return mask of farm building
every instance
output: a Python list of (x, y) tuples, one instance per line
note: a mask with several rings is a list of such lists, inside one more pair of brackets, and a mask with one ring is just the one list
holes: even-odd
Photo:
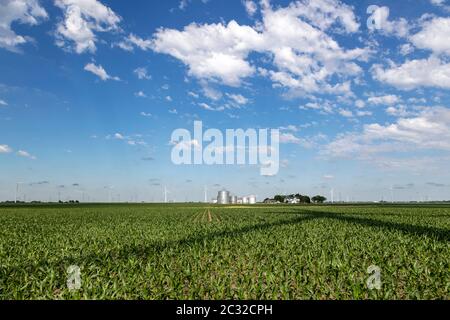
[(256, 204), (257, 201), (257, 197), (255, 195), (251, 195), (242, 197), (238, 197), (234, 195), (233, 195), (228, 191), (224, 189), (218, 192), (217, 201), (218, 202), (215, 203), (224, 205), (231, 204), (252, 204), (250, 205)]

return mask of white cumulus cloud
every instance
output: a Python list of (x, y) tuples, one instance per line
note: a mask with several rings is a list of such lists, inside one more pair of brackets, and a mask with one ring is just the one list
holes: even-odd
[(29, 152), (23, 150), (19, 150), (17, 153), (18, 156), (28, 158), (34, 160), (36, 160), (36, 158), (33, 154), (32, 156)]
[(330, 157), (362, 159), (373, 159), (376, 155), (387, 154), (397, 152), (408, 152), (422, 150), (435, 150), (450, 151), (450, 109), (443, 107), (428, 107), (413, 116), (407, 116), (400, 118), (394, 123), (381, 125), (377, 123), (364, 125), (362, 132), (352, 132), (339, 135), (335, 140), (328, 144), (322, 152), (323, 155)]
[(4, 144), (2, 146), (0, 143), (0, 153), (8, 153), (12, 152), (12, 150), (9, 146)]
[(152, 41), (150, 40), (143, 39), (133, 34), (130, 34), (129, 36), (124, 39), (120, 42), (113, 45), (113, 46), (117, 46), (126, 51), (133, 51), (135, 47), (145, 51), (151, 49), (152, 45)]
[(143, 67), (138, 67), (140, 68), (136, 68), (133, 72), (138, 78), (138, 79), (143, 80), (150, 80), (151, 78), (151, 77), (148, 73), (147, 68)]
[(94, 74), (100, 78), (103, 81), (111, 80), (120, 81), (120, 78), (116, 77), (110, 76), (101, 65), (96, 65), (93, 63), (88, 63), (83, 69)]
[[(350, 82), (343, 79), (360, 74), (362, 70), (355, 61), (368, 59), (369, 49), (363, 48), (343, 49), (330, 35), (338, 30), (342, 33), (353, 33), (359, 30), (359, 24), (351, 7), (337, 0), (303, 0), (291, 3), (288, 7), (273, 9), (267, 1), (261, 3), (262, 11), (262, 22), (253, 27), (239, 24), (234, 20), (228, 23), (206, 24), (192, 23), (181, 30), (161, 28), (153, 36), (153, 51), (170, 55), (180, 60), (187, 66), (189, 75), (204, 81), (215, 81), (231, 86), (240, 86), (243, 80), (256, 74), (256, 68), (248, 58), (251, 52), (264, 53), (272, 63), (273, 69), (265, 70), (264, 76), (269, 77), (275, 84), (296, 92), (317, 92), (350, 94), (351, 90)], [(331, 84), (331, 79), (337, 76), (341, 81)]]
[(437, 54), (443, 54), (450, 55), (450, 18), (436, 17), (423, 23), (422, 30), (416, 34), (410, 37), (410, 39), (415, 46), (420, 49), (426, 49), (431, 51)]
[(368, 101), (369, 103), (377, 105), (392, 105), (400, 102), (401, 100), (401, 98), (396, 95), (385, 95), (383, 96), (374, 96), (369, 98)]
[(249, 76), (254, 73), (254, 68), (246, 60), (247, 57), (252, 47), (256, 46), (256, 42), (260, 41), (261, 36), (253, 28), (246, 26), (240, 26), (236, 21), (231, 21), (228, 25), (218, 24), (203, 25), (191, 24), (185, 27), (183, 31), (171, 29), (162, 29), (158, 30), (154, 37), (154, 49), (156, 52), (165, 53), (175, 57), (187, 65), (189, 74), (200, 79), (217, 79), (228, 85), (236, 86), (241, 83), (241, 79)]
[(411, 27), (406, 19), (402, 18), (395, 20), (389, 20), (390, 12), (389, 7), (384, 6), (380, 7), (376, 5), (372, 5), (368, 7), (367, 12), (371, 14), (368, 21), (368, 28), (373, 32), (377, 31), (382, 33), (386, 35), (394, 35), (398, 37), (406, 37), (409, 33)]
[(244, 0), (243, 3), (247, 13), (249, 16), (253, 16), (257, 11), (258, 8), (256, 3), (254, 1), (250, 0)]
[(431, 57), (427, 59), (408, 60), (408, 61), (401, 65), (392, 64), (390, 67), (386, 68), (380, 65), (376, 65), (372, 68), (372, 72), (375, 79), (389, 84), (403, 90), (410, 90), (421, 87), (435, 87), (445, 89), (450, 89), (450, 63), (446, 63), (435, 57)]
[(49, 17), (46, 11), (40, 4), (38, 0), (0, 0), (0, 47), (14, 52), (19, 52), (20, 50), (19, 46), (29, 42), (31, 38), (24, 35), (18, 35), (12, 30), (12, 26), (14, 23), (31, 25), (32, 26), (37, 25)]
[(142, 98), (146, 98), (147, 96), (143, 91), (139, 91), (135, 93), (135, 96), (138, 97)]
[(250, 101), (247, 98), (239, 94), (227, 94), (228, 97), (235, 103), (239, 105), (244, 105), (248, 103)]
[(55, 5), (61, 9), (64, 13), (64, 19), (57, 25), (56, 34), (56, 44), (60, 47), (73, 51), (79, 54), (86, 52), (95, 52), (97, 39), (96, 33), (115, 31), (120, 30), (119, 25), (121, 18), (114, 11), (97, 0), (55, 0)]

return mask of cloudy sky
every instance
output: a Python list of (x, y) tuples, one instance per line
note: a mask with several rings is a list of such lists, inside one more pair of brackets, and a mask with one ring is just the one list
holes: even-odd
[[(33, 200), (84, 199), (94, 201), (118, 200), (127, 201), (162, 201), (164, 185), (169, 191), (169, 198), (178, 201), (203, 200), (205, 184), (211, 196), (224, 186), (238, 194), (257, 194), (260, 200), (277, 193), (329, 194), (333, 187), (336, 200), (429, 200), (450, 199), (450, 98), (450, 2), (445, 0), (360, 1), (346, 0), (257, 1), (235, 0), (110, 1), (102, 0), (0, 0), (0, 200), (13, 199), (17, 181), (20, 199)], [(261, 176), (258, 166), (175, 166), (171, 161), (171, 132), (179, 127), (193, 130), (194, 120), (201, 120), (206, 128), (272, 128), (281, 130), (280, 171), (276, 176)]]

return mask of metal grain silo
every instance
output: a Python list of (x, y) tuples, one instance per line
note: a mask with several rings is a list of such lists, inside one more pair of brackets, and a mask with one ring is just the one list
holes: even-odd
[(237, 204), (237, 196), (234, 196), (234, 195), (230, 197), (230, 203), (233, 204)]
[(247, 197), (243, 197), (242, 199), (242, 203), (245, 204), (249, 204), (249, 198)]
[(223, 190), (221, 191), (219, 191), (217, 200), (218, 202), (218, 204), (229, 204), (230, 196), (230, 195), (229, 191)]
[(254, 195), (250, 195), (248, 198), (249, 202), (247, 203), (252, 204), (256, 204), (256, 196)]

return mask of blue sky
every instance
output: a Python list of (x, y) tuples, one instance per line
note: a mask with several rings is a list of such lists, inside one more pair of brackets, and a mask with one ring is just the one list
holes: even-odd
[[(239, 195), (256, 194), (260, 200), (278, 193), (329, 194), (333, 187), (336, 200), (397, 200), (450, 199), (450, 175), (447, 168), (450, 157), (450, 2), (437, 0), (369, 1), (306, 0), (298, 1), (185, 0), (163, 1), (47, 0), (0, 0), (0, 201), (14, 198), (16, 183), (20, 181), (19, 196), (28, 200), (82, 199), (94, 201), (120, 200), (125, 201), (162, 201), (164, 185), (170, 190), (169, 198), (176, 201), (198, 201), (204, 198), (204, 185), (208, 187), (210, 197), (224, 187)], [(206, 128), (272, 128), (281, 130), (280, 171), (276, 176), (261, 176), (257, 166), (175, 166), (171, 161), (171, 132), (179, 127), (193, 130), (194, 120), (201, 120)]]

